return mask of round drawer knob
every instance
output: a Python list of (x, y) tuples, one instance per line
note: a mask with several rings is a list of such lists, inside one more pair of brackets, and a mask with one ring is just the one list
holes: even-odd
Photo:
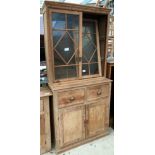
[(72, 101), (76, 100), (74, 99), (76, 98), (72, 96), (69, 100)]
[(97, 93), (97, 95), (101, 95), (102, 93), (100, 89)]

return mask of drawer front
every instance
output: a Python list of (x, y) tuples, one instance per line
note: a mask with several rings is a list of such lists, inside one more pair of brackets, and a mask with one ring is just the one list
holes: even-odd
[(58, 92), (58, 103), (59, 107), (62, 107), (70, 105), (79, 104), (84, 103), (85, 94), (84, 91), (85, 93), (84, 89), (80, 88), (82, 89), (67, 90), (69, 91)]
[(109, 84), (103, 84), (105, 85), (100, 85), (87, 87), (87, 100), (92, 100), (97, 99), (103, 97), (108, 97), (109, 95)]

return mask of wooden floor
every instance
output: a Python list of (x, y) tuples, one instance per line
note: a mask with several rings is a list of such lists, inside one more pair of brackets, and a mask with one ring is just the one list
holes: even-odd
[[(60, 154), (61, 155), (114, 155), (114, 134), (113, 129), (110, 129), (110, 134), (102, 138), (89, 143), (76, 148)], [(55, 155), (54, 150), (52, 152), (44, 154), (45, 155)]]

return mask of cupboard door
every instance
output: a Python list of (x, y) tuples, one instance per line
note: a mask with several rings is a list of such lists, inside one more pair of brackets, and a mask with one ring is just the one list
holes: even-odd
[(59, 143), (60, 147), (66, 146), (80, 141), (84, 139), (85, 137), (84, 119), (85, 117), (85, 106), (75, 106), (77, 107), (72, 107), (59, 110)]
[(64, 11), (56, 12), (58, 11), (53, 11), (51, 15), (51, 24), (52, 34), (53, 46), (54, 66), (55, 76), (55, 80), (59, 80), (73, 78), (78, 78), (79, 76), (79, 64), (78, 60), (79, 56), (79, 20), (80, 16), (79, 13), (69, 12)]
[(101, 99), (101, 100), (94, 102), (88, 105), (87, 104), (86, 111), (86, 121), (87, 119), (86, 123), (87, 123), (86, 127), (86, 131), (87, 137), (90, 137), (98, 135), (104, 133), (104, 130), (105, 132), (107, 126), (106, 125), (107, 114), (108, 110), (107, 107), (108, 99)]

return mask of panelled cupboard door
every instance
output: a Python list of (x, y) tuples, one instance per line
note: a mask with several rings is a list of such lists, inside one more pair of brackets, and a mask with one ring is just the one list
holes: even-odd
[(59, 110), (59, 146), (61, 147), (69, 145), (80, 141), (84, 139), (85, 139), (85, 130), (84, 126), (85, 112), (85, 106), (77, 106), (75, 107), (71, 107)]
[(98, 101), (96, 101), (86, 106), (86, 118), (87, 122), (86, 129), (86, 136), (87, 138), (101, 134), (103, 134), (107, 127), (106, 122), (108, 110), (107, 108), (108, 104), (107, 105), (108, 101), (107, 99), (102, 99)]

